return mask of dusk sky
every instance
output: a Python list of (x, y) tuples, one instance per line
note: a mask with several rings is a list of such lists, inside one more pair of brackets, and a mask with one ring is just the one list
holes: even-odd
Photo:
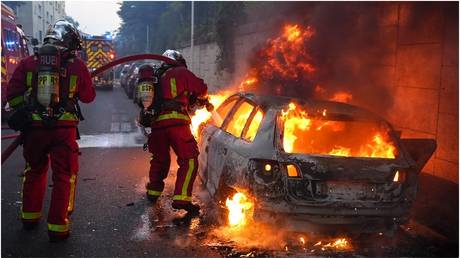
[(119, 17), (116, 12), (119, 10), (120, 6), (119, 3), (122, 1), (111, 0), (113, 1), (70, 1), (66, 0), (65, 3), (66, 14), (74, 18), (80, 24), (80, 28), (83, 32), (95, 35), (101, 35), (108, 31), (112, 32), (118, 29), (121, 21)]

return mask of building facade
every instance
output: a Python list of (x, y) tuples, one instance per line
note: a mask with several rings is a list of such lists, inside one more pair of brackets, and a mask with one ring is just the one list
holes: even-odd
[(41, 44), (48, 28), (52, 24), (57, 20), (66, 17), (65, 8), (65, 1), (25, 1), (15, 7), (14, 10), (16, 14), (17, 18), (17, 23), (22, 25), (23, 29), (25, 33), (28, 38), (34, 38), (38, 39)]

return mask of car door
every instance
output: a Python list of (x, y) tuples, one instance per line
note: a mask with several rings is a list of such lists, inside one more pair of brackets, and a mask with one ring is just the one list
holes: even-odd
[(215, 112), (212, 112), (212, 117), (203, 130), (200, 135), (199, 142), (200, 155), (199, 158), (199, 177), (208, 190), (213, 194), (217, 186), (215, 181), (216, 177), (214, 173), (219, 170), (223, 164), (220, 164), (219, 153), (222, 154), (222, 149), (221, 142), (219, 139), (222, 129), (221, 128), (227, 118), (239, 100), (239, 96), (234, 96), (229, 98), (217, 108)]
[[(236, 181), (241, 178), (242, 172), (246, 169), (250, 152), (251, 143), (255, 136), (257, 129), (249, 125), (253, 119), (259, 112), (257, 106), (246, 99), (241, 99), (227, 116), (220, 129), (215, 132), (212, 136), (209, 144), (208, 161), (208, 178), (207, 187), (212, 196), (223, 183), (228, 186), (234, 186)], [(258, 115), (259, 121), (255, 124), (260, 125), (261, 115)], [(255, 132), (250, 134), (251, 130)]]

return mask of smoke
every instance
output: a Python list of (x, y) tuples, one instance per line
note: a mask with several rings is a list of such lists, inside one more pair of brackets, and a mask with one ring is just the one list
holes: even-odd
[(316, 29), (316, 35), (309, 43), (313, 60), (314, 58), (317, 69), (316, 82), (330, 92), (344, 91), (349, 92), (353, 95), (353, 102), (376, 111), (383, 111), (393, 103), (389, 86), (393, 83), (387, 73), (393, 71), (387, 67), (394, 65), (394, 61), (389, 58), (395, 51), (396, 46), (392, 44), (391, 38), (387, 37), (390, 28), (382, 25), (382, 16), (383, 4), (373, 3), (322, 3), (315, 8), (311, 14), (308, 23)]
[[(301, 76), (294, 78), (283, 76), (264, 76), (260, 72), (255, 74), (259, 79), (257, 91), (273, 94), (304, 98), (315, 98), (332, 99), (334, 94), (340, 92), (349, 92), (353, 97), (352, 103), (366, 107), (381, 114), (385, 112), (384, 107), (392, 106), (391, 88), (393, 84), (396, 46), (396, 38), (394, 38), (396, 26), (388, 21), (388, 16), (397, 17), (397, 8), (387, 8), (391, 4), (381, 3), (360, 3), (352, 2), (342, 3), (332, 2), (330, 3), (291, 3), (292, 8), (287, 8), (284, 17), (288, 17), (281, 21), (277, 27), (275, 35), (280, 35), (287, 24), (298, 24), (304, 29), (311, 27), (315, 32), (311, 38), (306, 39), (300, 47), (305, 53), (296, 50), (298, 55), (293, 54), (296, 66), (301, 62), (310, 62), (315, 69), (314, 73), (303, 72)], [(267, 63), (268, 59), (266, 53), (271, 46), (270, 40), (263, 45), (258, 45), (248, 63), (251, 68), (259, 69)], [(276, 57), (287, 71), (289, 66), (281, 56)], [(396, 13), (387, 13), (387, 10), (396, 10)]]

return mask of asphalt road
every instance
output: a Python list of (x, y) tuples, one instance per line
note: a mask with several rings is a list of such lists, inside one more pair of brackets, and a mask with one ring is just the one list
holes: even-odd
[[(203, 206), (202, 216), (190, 220), (184, 219), (182, 214), (170, 208), (176, 164), (173, 164), (165, 192), (158, 206), (153, 208), (145, 198), (145, 185), (147, 181), (149, 154), (141, 149), (145, 139), (135, 124), (135, 119), (138, 109), (126, 96), (121, 88), (116, 87), (113, 91), (98, 91), (96, 101), (91, 105), (82, 105), (86, 120), (81, 123), (80, 130), (82, 138), (80, 142), (81, 151), (79, 176), (77, 186), (76, 209), (72, 216), (71, 237), (64, 243), (49, 243), (46, 232), (46, 221), (42, 222), (36, 230), (24, 231), (20, 222), (19, 211), (21, 204), (21, 192), (22, 172), (24, 165), (20, 147), (2, 167), (1, 182), (1, 249), (2, 257), (32, 256), (49, 257), (116, 257), (136, 257), (140, 256), (173, 257), (210, 257), (247, 255), (247, 257), (262, 256), (430, 256), (458, 256), (458, 219), (458, 197), (449, 192), (449, 201), (456, 202), (454, 206), (443, 205), (449, 221), (440, 213), (442, 209), (434, 210), (429, 197), (431, 193), (422, 191), (422, 197), (411, 225), (401, 228), (394, 237), (375, 235), (350, 239), (353, 249), (344, 251), (318, 249), (312, 245), (317, 241), (309, 238), (307, 247), (288, 243), (283, 248), (273, 247), (244, 247), (235, 239), (220, 238), (212, 233), (217, 227), (209, 215), (213, 213), (208, 206), (207, 196), (197, 184), (194, 199)], [(49, 207), (50, 190), (45, 197), (44, 215)], [(2, 140), (3, 151), (11, 140)], [(263, 239), (269, 236), (257, 235), (252, 237)], [(11, 131), (2, 130), (3, 136)], [(49, 191), (53, 182), (49, 179)], [(423, 184), (433, 184), (429, 180)]]

